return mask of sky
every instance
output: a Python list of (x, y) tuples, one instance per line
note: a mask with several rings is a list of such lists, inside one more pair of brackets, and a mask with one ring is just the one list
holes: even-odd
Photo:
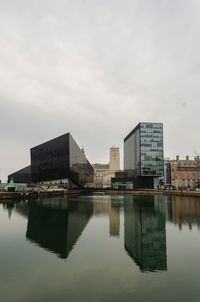
[(194, 156), (195, 152), (200, 153), (200, 141), (199, 137), (200, 121), (199, 117), (200, 109), (200, 20), (199, 16), (200, 0), (57, 0), (0, 0), (0, 175), (0, 179), (7, 180), (7, 175), (30, 164), (30, 148), (69, 131), (80, 147), (84, 147), (86, 155), (91, 163), (107, 163), (109, 159), (109, 147), (114, 146), (120, 147), (121, 155), (121, 162), (123, 162), (123, 138), (140, 122), (164, 122), (164, 156), (174, 158), (178, 153), (182, 158), (186, 155)]

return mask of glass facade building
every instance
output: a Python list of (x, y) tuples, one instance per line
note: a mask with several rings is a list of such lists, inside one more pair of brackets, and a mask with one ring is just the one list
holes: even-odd
[(56, 183), (54, 182), (69, 184), (70, 182), (81, 187), (87, 183), (92, 182), (93, 178), (93, 168), (90, 164), (85, 155), (84, 150), (81, 150), (69, 132), (63, 135), (42, 144), (31, 149), (31, 165), (32, 181), (35, 183), (45, 183), (49, 182)]
[(156, 178), (163, 177), (164, 169), (163, 139), (163, 123), (139, 123), (126, 137), (124, 140), (124, 169), (128, 174), (129, 177), (139, 177), (144, 180), (148, 181), (147, 177)]

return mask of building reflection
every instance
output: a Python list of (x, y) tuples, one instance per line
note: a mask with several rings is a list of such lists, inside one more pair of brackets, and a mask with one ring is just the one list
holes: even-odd
[(3, 204), (3, 209), (6, 210), (7, 210), (9, 219), (11, 219), (12, 213), (14, 208), (14, 204), (12, 202), (8, 202)]
[(166, 237), (165, 220), (165, 210), (164, 203), (160, 201), (160, 197), (139, 197), (127, 196), (125, 200), (124, 207), (124, 224), (125, 228), (124, 233), (124, 244), (125, 248), (128, 253), (134, 260), (136, 264), (140, 267), (141, 271), (167, 271)]
[(123, 200), (124, 199), (119, 196), (114, 196), (107, 195), (103, 196), (93, 196), (93, 211), (94, 215), (103, 215), (107, 214), (109, 218), (109, 233), (111, 237), (119, 237), (120, 235), (120, 207), (123, 206)]
[[(65, 201), (55, 198), (54, 200), (46, 199), (29, 204), (28, 218), (28, 222), (26, 235), (27, 239), (45, 249), (49, 251), (54, 253), (61, 258), (66, 259), (71, 251), (78, 240), (81, 234), (85, 228), (93, 212), (92, 203), (84, 203), (73, 201)], [(19, 207), (17, 211), (20, 211)]]
[(181, 230), (184, 225), (187, 225), (191, 230), (193, 226), (198, 226), (196, 227), (200, 228), (200, 201), (199, 199), (195, 197), (172, 196), (170, 202), (167, 203), (167, 206), (168, 212), (171, 212), (171, 216), (169, 220), (175, 224), (176, 225), (178, 225), (180, 230)]

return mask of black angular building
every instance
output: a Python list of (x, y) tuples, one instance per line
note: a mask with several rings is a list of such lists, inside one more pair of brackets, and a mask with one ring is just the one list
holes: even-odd
[(32, 182), (31, 173), (31, 165), (28, 166), (15, 172), (14, 173), (9, 175), (8, 177), (8, 181), (9, 183), (12, 178), (15, 181), (13, 182), (20, 183), (25, 183), (30, 184)]
[(72, 183), (79, 186), (83, 186), (87, 183), (92, 182), (93, 178), (93, 168), (87, 159), (83, 150), (79, 148), (79, 147), (69, 132), (65, 134), (35, 147), (31, 149), (31, 167), (32, 181), (35, 183), (51, 182), (56, 183), (64, 183), (68, 184)]
[(16, 183), (37, 184), (53, 185), (52, 184), (58, 185), (60, 184), (67, 188), (76, 186), (80, 187), (84, 187), (87, 183), (93, 182), (93, 168), (87, 159), (85, 155), (84, 150), (79, 148), (79, 147), (69, 132), (65, 134), (34, 147), (30, 149), (31, 161), (31, 165), (12, 174), (7, 177), (9, 182), (12, 178)]

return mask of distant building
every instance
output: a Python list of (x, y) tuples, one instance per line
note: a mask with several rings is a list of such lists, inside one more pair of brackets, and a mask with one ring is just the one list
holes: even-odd
[(180, 189), (185, 189), (189, 188), (193, 189), (200, 188), (200, 159), (197, 155), (194, 159), (190, 159), (187, 155), (185, 159), (180, 159), (178, 155), (177, 155), (175, 160), (171, 160), (170, 162), (171, 166), (171, 184), (177, 188)]
[(110, 188), (111, 186), (111, 178), (115, 177), (115, 172), (119, 170), (120, 170), (120, 155), (119, 148), (115, 147), (111, 147), (110, 150), (110, 159), (109, 164), (98, 164), (100, 163), (93, 164), (94, 172), (94, 180), (92, 186), (98, 188)]
[(156, 188), (159, 184), (160, 179), (159, 178), (163, 179), (164, 169), (163, 141), (163, 123), (140, 123), (124, 138), (124, 170), (128, 173), (128, 177), (132, 177), (135, 181), (137, 187), (146, 188)]
[(171, 184), (171, 165), (170, 158), (165, 158), (164, 161), (164, 185), (166, 186), (170, 186)]
[(3, 192), (7, 190), (7, 183), (4, 183), (0, 182), (0, 192)]
[(111, 147), (110, 150), (110, 157), (109, 170), (112, 171), (116, 171), (120, 170), (120, 155), (119, 148), (117, 147)]
[(93, 187), (99, 188), (103, 188), (111, 186), (110, 185), (110, 177), (109, 168), (109, 164), (100, 164), (96, 163), (98, 164), (93, 164), (94, 172), (94, 176)]

